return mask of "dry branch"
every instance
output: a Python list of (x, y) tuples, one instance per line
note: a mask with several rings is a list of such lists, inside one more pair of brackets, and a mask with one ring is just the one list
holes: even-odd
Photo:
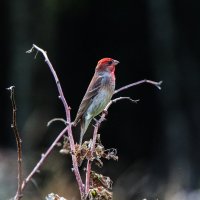
[(22, 184), (22, 189), (21, 187), (22, 191), (23, 191), (28, 182), (29, 182), (35, 173), (37, 173), (37, 172), (41, 166), (50, 154), (55, 146), (56, 146), (59, 140), (61, 139), (68, 129), (68, 125), (57, 137), (52, 144), (45, 153), (41, 155), (41, 158), (30, 173), (25, 179)]
[(114, 94), (118, 93), (131, 87), (145, 83), (147, 83), (151, 84), (155, 86), (160, 90), (161, 90), (161, 87), (162, 81), (157, 82), (145, 79), (143, 80), (141, 80), (127, 85), (120, 88), (116, 90), (115, 90)]
[(17, 146), (18, 164), (18, 184), (17, 191), (15, 195), (14, 200), (20, 200), (18, 199), (22, 198), (22, 179), (23, 181), (22, 172), (22, 141), (19, 135), (18, 128), (17, 128), (16, 111), (17, 111), (15, 99), (14, 86), (10, 86), (12, 87), (7, 88), (10, 92), (10, 97), (12, 105), (13, 113), (13, 117), (11, 126), (13, 130), (13, 132), (15, 136)]
[[(100, 119), (98, 121), (97, 120), (95, 125), (94, 127), (93, 138), (91, 148), (91, 156), (92, 156), (95, 150), (95, 145), (96, 143), (98, 130), (101, 124), (105, 119), (106, 114), (107, 116), (108, 109), (112, 104), (118, 102), (116, 101), (125, 100), (130, 100), (132, 102), (136, 103), (140, 100), (134, 100), (129, 97), (119, 97), (114, 99), (109, 102), (104, 110), (104, 111), (101, 115)], [(91, 164), (92, 164), (90, 160), (87, 161), (86, 175), (85, 188), (85, 192), (86, 196), (88, 195), (90, 187), (90, 178), (91, 168)]]
[(34, 49), (42, 53), (48, 66), (51, 71), (57, 86), (59, 94), (59, 98), (60, 98), (64, 106), (66, 115), (67, 124), (68, 124), (67, 128), (68, 136), (70, 144), (72, 155), (71, 153), (72, 159), (74, 173), (79, 187), (79, 188), (81, 196), (84, 195), (84, 187), (80, 173), (78, 167), (77, 160), (75, 154), (75, 146), (73, 137), (72, 133), (72, 130), (71, 125), (72, 127), (71, 119), (70, 108), (68, 105), (63, 93), (61, 85), (56, 73), (47, 55), (47, 52), (37, 46), (33, 44), (32, 48), (25, 53), (32, 53)]

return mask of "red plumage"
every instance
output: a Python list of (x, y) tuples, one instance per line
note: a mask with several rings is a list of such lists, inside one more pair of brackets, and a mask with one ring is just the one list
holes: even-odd
[(82, 140), (85, 133), (90, 123), (93, 118), (101, 113), (104, 109), (111, 99), (114, 93), (115, 87), (115, 66), (120, 62), (111, 58), (104, 58), (98, 61), (94, 75), (82, 100), (78, 111), (75, 119), (73, 123), (75, 127), (80, 121), (81, 129), (80, 140), (80, 144), (82, 144)]

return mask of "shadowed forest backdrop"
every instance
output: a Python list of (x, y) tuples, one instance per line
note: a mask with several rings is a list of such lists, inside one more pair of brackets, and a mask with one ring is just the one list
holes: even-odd
[[(1, 47), (0, 116), (0, 199), (8, 199), (15, 194), (17, 183), (17, 159), (15, 139), (10, 126), (12, 119), (11, 105), (8, 92), (4, 89), (12, 85), (16, 85), (17, 115), (18, 126), (23, 143), (23, 153), (24, 175), (28, 174), (45, 150), (63, 128), (63, 124), (57, 122), (47, 129), (46, 122), (55, 117), (64, 117), (64, 111), (61, 103), (57, 97), (58, 95), (55, 83), (42, 56), (38, 54), (36, 59), (31, 55), (25, 53), (34, 43), (47, 51), (48, 55), (58, 74), (67, 100), (72, 109), (72, 120), (75, 117), (79, 104), (93, 74), (97, 61), (103, 57), (111, 57), (120, 61), (116, 71), (117, 80), (116, 88), (145, 78), (156, 81), (163, 80), (162, 91), (157, 90), (154, 86), (146, 84), (131, 88), (117, 95), (120, 96), (129, 96), (134, 99), (140, 99), (138, 105), (123, 101), (113, 105), (110, 109), (107, 118), (100, 130), (102, 142), (107, 148), (113, 147), (118, 148), (119, 162), (104, 162), (104, 166), (101, 170), (105, 175), (109, 175), (114, 181), (114, 199), (139, 200), (145, 198), (149, 200), (181, 200), (185, 199), (198, 200), (200, 195), (200, 125), (199, 121), (200, 105), (200, 61), (199, 56), (200, 36), (200, 5), (199, 1), (156, 0), (134, 1), (104, 0), (100, 1), (88, 0), (83, 1), (73, 0), (41, 0), (29, 1), (25, 0), (11, 1), (2, 0), (0, 9), (1, 21)], [(59, 154), (58, 147), (43, 166), (39, 175), (34, 176), (34, 184), (30, 183), (26, 189), (24, 199), (43, 199), (49, 193), (53, 192), (70, 199), (78, 199), (78, 191), (74, 176), (71, 171), (71, 159)], [(73, 133), (78, 140), (79, 134), (79, 128), (75, 128)], [(91, 137), (92, 126), (86, 137)]]

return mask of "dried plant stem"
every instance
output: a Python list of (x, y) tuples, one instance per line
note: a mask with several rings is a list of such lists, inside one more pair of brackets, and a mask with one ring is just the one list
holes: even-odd
[(15, 136), (17, 146), (18, 164), (18, 184), (17, 191), (15, 195), (14, 200), (18, 200), (22, 198), (22, 183), (23, 179), (22, 174), (22, 144), (21, 146), (22, 140), (20, 138), (17, 126), (16, 115), (17, 108), (16, 107), (15, 97), (14, 90), (14, 86), (12, 86), (6, 89), (10, 90), (10, 97), (12, 105), (13, 113), (12, 124), (11, 126), (13, 130), (13, 132)]
[(143, 80), (141, 80), (134, 83), (132, 83), (128, 85), (122, 87), (116, 90), (115, 90), (114, 94), (118, 93), (119, 92), (127, 89), (131, 87), (145, 83), (147, 83), (151, 84), (155, 86), (159, 89), (161, 90), (161, 87), (162, 81), (158, 82), (153, 81), (145, 79)]
[(75, 146), (73, 137), (72, 132), (72, 130), (71, 125), (72, 127), (71, 119), (70, 108), (67, 103), (63, 93), (61, 85), (56, 73), (47, 55), (47, 52), (40, 48), (34, 44), (33, 45), (31, 49), (26, 52), (28, 53), (32, 53), (34, 49), (42, 53), (45, 59), (45, 61), (49, 67), (50, 71), (51, 69), (52, 74), (54, 77), (58, 90), (59, 94), (59, 98), (60, 98), (64, 106), (66, 115), (67, 124), (68, 124), (67, 128), (68, 136), (70, 144), (72, 160), (74, 173), (78, 184), (81, 196), (84, 196), (84, 187), (80, 173), (78, 167), (77, 159), (75, 155)]
[[(93, 138), (91, 148), (91, 156), (92, 156), (95, 150), (95, 146), (97, 137), (98, 130), (101, 124), (105, 119), (105, 117), (107, 113), (109, 107), (114, 103), (115, 103), (120, 100), (130, 100), (132, 102), (136, 103), (140, 100), (134, 100), (129, 97), (119, 97), (114, 99), (109, 102), (104, 110), (104, 112), (102, 113), (100, 118), (96, 123), (94, 127)], [(86, 196), (88, 195), (90, 187), (90, 179), (91, 165), (92, 163), (89, 159), (87, 162), (86, 174), (85, 187), (85, 192)]]
[(51, 125), (53, 122), (57, 122), (58, 121), (63, 122), (66, 126), (67, 124), (67, 123), (65, 119), (61, 118), (55, 118), (51, 119), (47, 124), (47, 127)]
[(34, 44), (33, 44), (32, 48), (29, 50), (25, 52), (28, 53), (32, 53), (34, 49), (35, 49), (43, 54), (44, 58), (45, 58), (45, 62), (46, 62), (51, 72), (54, 77), (54, 79), (56, 83), (58, 90), (59, 94), (59, 98), (60, 98), (64, 106), (66, 114), (66, 119), (68, 119), (67, 114), (67, 110), (71, 110), (70, 109), (65, 99), (62, 89), (60, 82), (54, 69), (53, 66), (50, 61), (47, 55), (47, 52), (42, 49)]
[(34, 168), (30, 173), (25, 179), (22, 184), (22, 189), (21, 187), (22, 191), (23, 191), (26, 185), (31, 179), (35, 173), (37, 173), (39, 169), (44, 162), (47, 158), (53, 149), (57, 144), (60, 139), (61, 139), (68, 129), (68, 125), (67, 128), (66, 126), (64, 130), (63, 128), (63, 130), (57, 137), (52, 144), (45, 153), (41, 155), (41, 159), (38, 162)]

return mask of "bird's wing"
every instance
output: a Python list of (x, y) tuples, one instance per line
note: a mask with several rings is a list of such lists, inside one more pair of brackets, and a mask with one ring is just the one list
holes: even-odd
[(77, 113), (76, 117), (74, 121), (74, 125), (76, 126), (76, 125), (80, 120), (83, 115), (91, 104), (93, 100), (93, 98), (98, 94), (100, 87), (101, 89), (102, 81), (103, 77), (102, 76), (94, 75), (93, 79), (91, 81), (85, 94), (79, 107), (79, 109)]

